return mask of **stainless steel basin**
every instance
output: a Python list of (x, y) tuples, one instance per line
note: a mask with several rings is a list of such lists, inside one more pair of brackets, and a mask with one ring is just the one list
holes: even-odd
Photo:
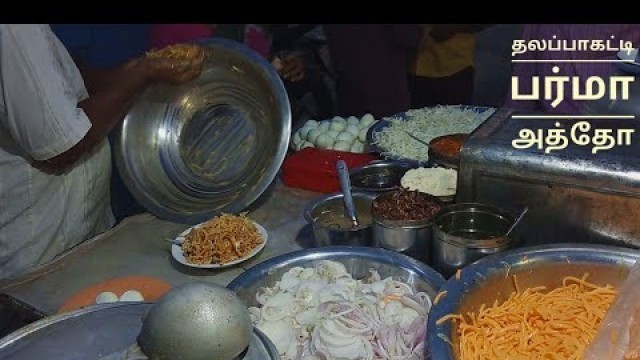
[(159, 217), (178, 222), (196, 224), (223, 212), (235, 212), (243, 210), (255, 201), (270, 185), (285, 157), (291, 129), (291, 112), (286, 90), (275, 69), (259, 54), (242, 44), (222, 39), (208, 39), (200, 42), (206, 49), (205, 69), (198, 79), (180, 86), (154, 86), (141, 95), (129, 112), (119, 129), (119, 138), (114, 151), (117, 166), (126, 185), (136, 199), (149, 211)]

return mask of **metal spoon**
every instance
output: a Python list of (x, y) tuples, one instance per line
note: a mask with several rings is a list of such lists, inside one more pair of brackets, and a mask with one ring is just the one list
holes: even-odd
[(523, 218), (528, 211), (528, 207), (525, 207), (521, 214), (518, 217), (511, 226), (508, 230), (505, 235), (505, 237), (508, 237), (512, 231)]
[(355, 207), (351, 191), (350, 177), (349, 176), (348, 168), (344, 160), (338, 160), (336, 166), (340, 181), (340, 183), (343, 195), (344, 204), (347, 215), (350, 219), (354, 228), (358, 227), (358, 223), (356, 215)]

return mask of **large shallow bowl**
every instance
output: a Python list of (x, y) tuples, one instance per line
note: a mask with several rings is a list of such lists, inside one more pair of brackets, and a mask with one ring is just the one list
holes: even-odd
[(291, 111), (285, 87), (274, 68), (256, 52), (242, 44), (227, 40), (214, 38), (199, 41), (206, 49), (205, 69), (197, 80), (177, 87), (157, 85), (147, 90), (132, 107), (121, 126), (115, 150), (116, 164), (126, 185), (135, 198), (150, 212), (161, 218), (184, 223), (197, 224), (223, 212), (231, 213), (243, 210), (256, 200), (270, 185), (285, 157), (291, 129)]
[(567, 276), (581, 277), (586, 273), (590, 274), (589, 281), (599, 285), (611, 284), (618, 287), (624, 280), (635, 261), (640, 260), (640, 251), (604, 245), (554, 244), (513, 250), (486, 257), (464, 268), (458, 276), (451, 277), (442, 288), (441, 292), (445, 293), (438, 303), (433, 306), (428, 318), (428, 345), (432, 359), (446, 360), (459, 358), (457, 348), (458, 338), (455, 334), (456, 327), (449, 320), (437, 326), (437, 320), (448, 314), (474, 312), (483, 304), (491, 305), (495, 300), (504, 301), (514, 290), (511, 275), (517, 275), (518, 284), (521, 289), (537, 286), (546, 286), (550, 288), (561, 286), (563, 278)]
[[(7, 360), (82, 360), (101, 359), (116, 353), (120, 352), (135, 343), (143, 323), (143, 318), (152, 304), (148, 303), (114, 303), (108, 304), (94, 305), (63, 314), (48, 317), (28, 325), (0, 339), (0, 359)], [(241, 360), (260, 360), (279, 359), (277, 351), (272, 343), (264, 334), (254, 327), (254, 331), (249, 348)], [(181, 324), (182, 327), (190, 324)]]
[(231, 282), (227, 287), (236, 292), (239, 298), (245, 302), (247, 306), (258, 306), (255, 296), (259, 288), (267, 286), (272, 286), (281, 278), (284, 273), (293, 267), (313, 267), (319, 260), (332, 260), (344, 264), (349, 272), (354, 278), (359, 279), (370, 275), (369, 269), (376, 269), (382, 277), (392, 276), (394, 279), (406, 282), (416, 290), (426, 292), (432, 301), (444, 282), (444, 278), (438, 273), (426, 265), (405, 255), (377, 248), (350, 246), (331, 246), (327, 247), (307, 249), (289, 253), (267, 260), (247, 270)]

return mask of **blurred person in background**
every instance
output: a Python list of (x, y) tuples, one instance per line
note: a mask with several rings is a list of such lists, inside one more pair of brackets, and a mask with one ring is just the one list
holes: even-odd
[[(533, 76), (539, 76), (542, 82), (545, 76), (555, 76), (578, 77), (581, 81), (581, 91), (584, 91), (584, 83), (590, 76), (598, 76), (606, 81), (618, 69), (614, 63), (598, 61), (607, 59), (611, 60), (616, 59), (617, 51), (559, 51), (527, 51), (512, 57), (517, 59), (542, 60), (547, 62), (519, 62), (514, 64), (512, 75), (518, 77), (520, 94), (531, 94)], [(640, 25), (634, 24), (525, 24), (521, 38), (526, 41), (533, 40), (556, 40), (560, 41), (595, 40), (601, 40), (605, 42), (613, 37), (615, 45), (622, 41), (629, 41), (636, 49), (640, 41)], [(551, 105), (555, 95), (549, 100), (545, 100), (541, 89), (539, 100), (514, 100), (512, 94), (512, 88), (503, 106), (523, 111), (540, 112), (556, 114), (579, 115), (585, 113), (585, 106), (594, 100), (574, 100), (571, 94), (571, 86), (565, 86), (564, 100), (555, 107)], [(558, 66), (559, 73), (552, 73), (553, 66)], [(580, 60), (583, 62), (566, 62), (566, 60)], [(591, 63), (583, 60), (597, 60)], [(553, 60), (559, 61), (554, 64)]]
[(323, 51), (326, 47), (326, 39), (320, 25), (316, 24), (273, 24), (269, 27), (272, 43), (272, 63), (281, 73), (284, 79), (291, 102), (294, 122), (302, 122), (311, 118), (321, 120), (331, 118), (336, 112), (335, 103), (332, 93), (332, 77), (327, 60), (323, 56)]
[(30, 269), (48, 262), (67, 250), (113, 226), (114, 220), (110, 204), (111, 152), (106, 136), (124, 117), (132, 103), (150, 85), (156, 83), (180, 84), (198, 76), (202, 68), (204, 51), (192, 58), (184, 68), (170, 60), (152, 59), (142, 56), (125, 62), (111, 71), (95, 71), (89, 66), (78, 67), (64, 46), (47, 24), (1, 24), (0, 29), (0, 169), (0, 278), (7, 278), (26, 272)]
[(336, 78), (338, 114), (344, 116), (362, 116), (369, 112), (377, 119), (408, 110), (412, 104), (408, 81), (409, 64), (415, 53), (421, 37), (421, 28), (416, 24), (325, 24), (324, 27), (332, 63)]
[(410, 85), (413, 108), (419, 108), (438, 105), (471, 105), (473, 96), (475, 39), (476, 33), (490, 26), (486, 24), (422, 24), (422, 38), (411, 68)]

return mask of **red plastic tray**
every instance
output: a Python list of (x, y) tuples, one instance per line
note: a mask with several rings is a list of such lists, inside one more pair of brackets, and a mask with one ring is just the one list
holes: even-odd
[(379, 158), (371, 154), (363, 154), (337, 151), (314, 148), (306, 148), (288, 156), (285, 160), (282, 166), (282, 179), (285, 185), (292, 187), (299, 188), (322, 193), (330, 193), (339, 191), (340, 187), (336, 167), (337, 160), (343, 159), (349, 168), (359, 167)]

